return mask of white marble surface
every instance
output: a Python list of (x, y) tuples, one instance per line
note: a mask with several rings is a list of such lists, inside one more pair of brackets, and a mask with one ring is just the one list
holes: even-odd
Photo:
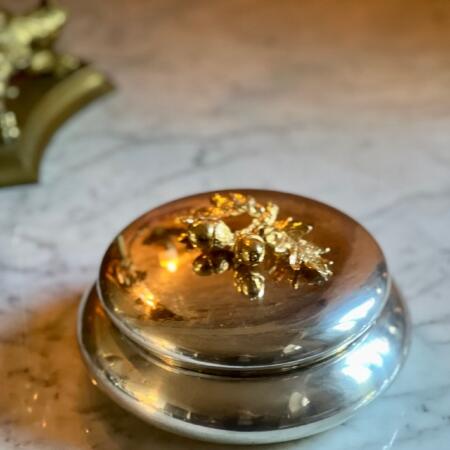
[(94, 61), (115, 78), (119, 91), (89, 107), (66, 124), (55, 137), (46, 154), (39, 185), (0, 189), (0, 449), (102, 449), (215, 450), (226, 448), (185, 440), (146, 425), (123, 411), (91, 386), (79, 357), (75, 339), (75, 315), (79, 296), (94, 278), (99, 258), (112, 236), (136, 215), (166, 200), (198, 191), (240, 186), (280, 189), (318, 198), (348, 212), (370, 229), (383, 246), (393, 273), (408, 301), (414, 325), (413, 347), (407, 365), (388, 392), (346, 424), (316, 437), (269, 448), (279, 450), (388, 450), (437, 450), (450, 448), (450, 3), (436, 0), (296, 1), (119, 1), (98, 2), (75, 0), (61, 2), (72, 10), (72, 22), (64, 37), (64, 46)]

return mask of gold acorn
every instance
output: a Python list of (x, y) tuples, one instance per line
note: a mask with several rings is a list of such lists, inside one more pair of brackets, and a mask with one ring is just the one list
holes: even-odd
[(255, 266), (263, 262), (265, 255), (265, 242), (260, 236), (253, 234), (249, 234), (238, 237), (234, 249), (235, 255), (237, 262), (242, 264), (251, 266)]
[(222, 220), (197, 220), (188, 226), (187, 235), (190, 243), (194, 246), (208, 251), (213, 250), (221, 250), (230, 248), (234, 243), (234, 235), (230, 228)]

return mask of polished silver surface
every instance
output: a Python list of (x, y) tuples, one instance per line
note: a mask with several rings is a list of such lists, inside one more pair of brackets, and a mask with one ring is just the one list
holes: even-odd
[[(266, 293), (262, 302), (252, 301), (236, 292), (230, 272), (202, 278), (192, 271), (192, 262), (199, 251), (188, 251), (172, 237), (171, 233), (176, 227), (176, 218), (192, 209), (207, 205), (211, 192), (181, 199), (164, 205), (143, 215), (120, 233), (121, 246), (117, 239), (109, 246), (101, 266), (98, 284), (98, 293), (106, 312), (118, 328), (132, 340), (172, 364), (188, 368), (237, 371), (272, 371), (278, 368), (306, 365), (327, 357), (348, 345), (368, 329), (383, 309), (390, 287), (390, 280), (384, 257), (377, 243), (363, 227), (340, 211), (316, 201), (295, 195), (271, 191), (239, 190), (245, 194), (250, 194), (263, 203), (271, 201), (280, 206), (280, 217), (291, 216), (314, 226), (310, 239), (319, 246), (332, 248), (327, 257), (334, 261), (333, 270), (334, 274), (329, 281), (317, 285), (305, 284), (295, 291), (289, 283), (270, 280), (266, 281)], [(125, 285), (121, 283), (116, 270), (124, 254), (135, 271), (143, 276), (136, 282)], [(163, 238), (151, 241), (156, 231), (171, 242), (165, 246)]]
[(228, 443), (256, 444), (283, 441), (302, 437), (322, 431), (347, 419), (360, 407), (371, 401), (390, 384), (404, 361), (409, 343), (409, 317), (397, 291), (393, 289), (381, 315), (366, 333), (344, 351), (328, 359), (307, 367), (281, 374), (248, 378), (215, 376), (172, 367), (158, 361), (143, 357), (141, 351), (115, 328), (102, 309), (95, 289), (91, 289), (85, 296), (80, 309), (78, 334), (81, 351), (94, 383), (126, 409), (152, 424), (180, 434), (200, 439)]

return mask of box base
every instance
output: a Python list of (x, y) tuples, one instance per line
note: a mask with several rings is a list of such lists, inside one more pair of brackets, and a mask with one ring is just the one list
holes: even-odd
[(93, 287), (83, 298), (79, 311), (78, 334), (80, 349), (90, 374), (102, 390), (124, 408), (155, 426), (192, 438), (208, 441), (237, 444), (260, 444), (287, 441), (315, 434), (342, 423), (364, 405), (370, 402), (390, 385), (403, 363), (409, 346), (410, 323), (408, 314), (397, 290), (393, 288), (382, 314), (376, 322), (362, 337), (335, 356), (310, 366), (270, 376), (240, 377), (220, 376), (185, 370), (169, 366), (156, 359), (143, 358), (141, 351), (117, 330), (106, 316)]

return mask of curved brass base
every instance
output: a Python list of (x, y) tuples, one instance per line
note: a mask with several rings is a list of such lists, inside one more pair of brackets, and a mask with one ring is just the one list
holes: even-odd
[(47, 144), (58, 127), (68, 118), (91, 101), (113, 89), (112, 85), (105, 76), (89, 66), (84, 65), (69, 75), (59, 80), (52, 76), (24, 77), (16, 82), (20, 91), (20, 95), (17, 99), (8, 101), (8, 109), (14, 111), (20, 125), (21, 133), (20, 137), (11, 142), (0, 145), (0, 186), (38, 182), (40, 162)]

